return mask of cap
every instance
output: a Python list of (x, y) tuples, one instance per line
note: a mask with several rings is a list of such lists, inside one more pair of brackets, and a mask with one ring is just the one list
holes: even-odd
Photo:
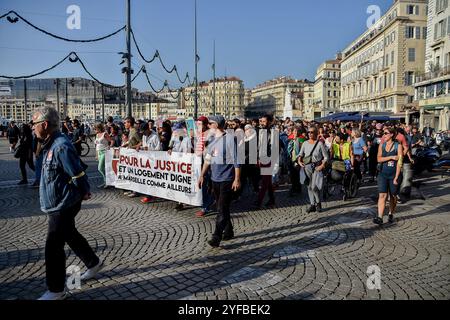
[(210, 122), (216, 122), (219, 126), (220, 128), (224, 128), (225, 124), (225, 121), (224, 117), (219, 115), (220, 116), (211, 116), (209, 119)]
[(201, 116), (196, 120), (202, 122), (207, 122), (208, 120), (209, 119), (205, 116)]

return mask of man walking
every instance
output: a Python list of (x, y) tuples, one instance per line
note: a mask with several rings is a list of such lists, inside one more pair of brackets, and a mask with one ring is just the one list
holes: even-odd
[(66, 297), (65, 282), (66, 278), (65, 255), (64, 247), (66, 242), (89, 269), (81, 276), (81, 280), (87, 280), (96, 276), (102, 266), (102, 262), (93, 251), (86, 240), (77, 230), (75, 226), (75, 218), (81, 208), (82, 200), (89, 200), (91, 196), (88, 179), (81, 165), (76, 150), (68, 137), (59, 131), (59, 116), (57, 110), (46, 106), (34, 114), (32, 119), (36, 137), (42, 141), (43, 165), (40, 187), (40, 198), (41, 210), (49, 215), (48, 232), (45, 248), (46, 282), (48, 290), (39, 300), (61, 300)]
[(219, 247), (222, 240), (225, 241), (233, 239), (234, 235), (233, 227), (230, 214), (230, 206), (232, 199), (232, 191), (238, 191), (241, 185), (240, 180), (240, 164), (237, 163), (237, 149), (236, 140), (232, 137), (226, 138), (227, 134), (224, 130), (225, 120), (222, 116), (211, 116), (209, 120), (210, 129), (214, 137), (212, 141), (209, 145), (202, 172), (198, 182), (200, 188), (205, 187), (205, 176), (210, 166), (211, 168), (211, 178), (213, 185), (213, 189), (217, 205), (218, 213), (216, 220), (216, 226), (212, 238), (208, 243), (211, 247)]
[(14, 121), (11, 121), (11, 122), (8, 129), (6, 135), (9, 140), (10, 146), (10, 152), (12, 153), (15, 151), (17, 143), (19, 142), (20, 135), (20, 131), (18, 127), (16, 126)]

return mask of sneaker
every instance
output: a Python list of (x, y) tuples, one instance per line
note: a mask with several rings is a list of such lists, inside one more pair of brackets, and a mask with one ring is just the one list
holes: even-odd
[(138, 194), (136, 192), (132, 192), (127, 195), (129, 198), (134, 198), (138, 197)]
[(317, 211), (316, 206), (311, 205), (307, 210), (306, 212), (309, 213), (316, 212)]
[(56, 293), (54, 292), (47, 291), (37, 300), (47, 301), (51, 301), (62, 300), (66, 299), (67, 295), (67, 293), (64, 289), (64, 291)]
[(176, 211), (180, 211), (184, 209), (184, 208), (183, 204), (180, 203), (176, 205), (175, 209)]
[(316, 206), (316, 210), (318, 213), (322, 212), (322, 208), (321, 203), (318, 203)]
[(382, 224), (383, 226), (383, 219), (379, 217), (377, 217), (373, 219), (373, 223), (381, 226)]
[(206, 212), (202, 210), (199, 211), (195, 213), (196, 217), (201, 218), (205, 216), (206, 214)]
[(132, 193), (134, 192), (131, 191), (126, 191), (122, 194), (126, 196), (127, 196)]
[(212, 238), (212, 239), (207, 241), (207, 242), (210, 246), (214, 248), (218, 248), (220, 245), (220, 240), (216, 238)]
[(390, 214), (389, 217), (388, 223), (389, 222), (390, 223), (394, 223), (395, 219), (394, 220), (394, 215)]
[(80, 279), (83, 281), (89, 280), (95, 277), (98, 273), (103, 267), (103, 261), (99, 260), (99, 263), (95, 266), (89, 269), (82, 275), (81, 275)]
[(28, 183), (28, 181), (27, 180), (23, 180), (19, 182), (18, 185), (27, 185)]
[(151, 197), (145, 197), (141, 199), (141, 203), (145, 204), (152, 203), (154, 199)]

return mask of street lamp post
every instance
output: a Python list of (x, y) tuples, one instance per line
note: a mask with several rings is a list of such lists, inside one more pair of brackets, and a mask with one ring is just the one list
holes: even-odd
[(194, 108), (194, 119), (198, 119), (198, 61), (199, 59), (197, 49), (197, 0), (195, 0), (195, 89)]
[(128, 117), (132, 117), (132, 100), (131, 75), (132, 71), (131, 66), (131, 5), (130, 0), (127, 0), (127, 28), (126, 26), (127, 33), (126, 40), (127, 52), (125, 56), (127, 65), (126, 70), (126, 107), (127, 111), (126, 113)]

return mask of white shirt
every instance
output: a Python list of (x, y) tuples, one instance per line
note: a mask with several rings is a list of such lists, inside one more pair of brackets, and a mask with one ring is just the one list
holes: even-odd
[(148, 151), (161, 151), (162, 149), (162, 147), (159, 136), (153, 131), (152, 130), (149, 136), (145, 136), (145, 134), (142, 138), (142, 147), (144, 148), (148, 148)]

